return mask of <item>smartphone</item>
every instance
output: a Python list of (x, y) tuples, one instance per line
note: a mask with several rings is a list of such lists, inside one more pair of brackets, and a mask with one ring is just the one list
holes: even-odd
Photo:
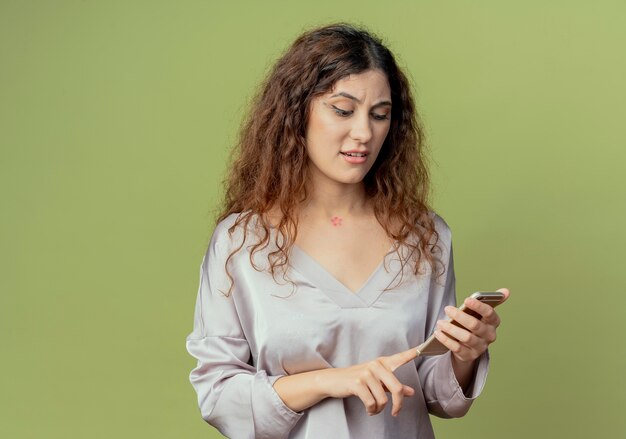
[[(445, 346), (432, 334), (427, 340), (416, 348), (417, 354), (419, 356), (431, 356), (445, 354), (449, 349)], [(500, 292), (476, 292), (470, 296), (470, 297), (490, 305), (495, 308), (498, 305), (504, 301), (504, 294)], [(459, 309), (476, 318), (482, 317), (474, 311), (468, 308), (463, 304)], [(455, 326), (464, 327), (454, 320), (450, 323), (457, 325)]]

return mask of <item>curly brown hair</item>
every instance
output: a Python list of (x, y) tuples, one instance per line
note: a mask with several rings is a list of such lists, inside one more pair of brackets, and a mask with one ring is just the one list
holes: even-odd
[[(228, 229), (230, 235), (243, 223), (243, 241), (226, 259), (226, 272), (231, 282), (227, 295), (231, 292), (235, 282), (228, 269), (228, 262), (247, 240), (249, 222), (255, 217), (260, 239), (251, 248), (250, 263), (259, 271), (252, 258), (253, 253), (269, 246), (272, 227), (278, 232), (274, 241), (276, 249), (268, 254), (269, 270), (275, 280), (276, 270), (287, 265), (289, 252), (295, 240), (298, 228), (297, 207), (307, 198), (306, 177), (307, 158), (305, 136), (311, 100), (329, 91), (339, 79), (371, 69), (379, 69), (386, 74), (391, 92), (392, 103), (390, 129), (375, 163), (363, 180), (366, 194), (371, 200), (377, 220), (396, 244), (396, 253), (402, 244), (408, 246), (415, 263), (414, 273), (419, 274), (421, 264), (425, 259), (436, 272), (435, 248), (439, 239), (429, 207), (429, 175), (426, 163), (423, 129), (417, 115), (408, 80), (397, 64), (390, 50), (375, 36), (368, 31), (345, 23), (336, 23), (308, 31), (300, 35), (276, 63), (262, 84), (241, 127), (238, 143), (231, 153), (232, 169), (225, 182), (225, 196), (216, 224), (235, 212), (239, 214), (234, 224)], [(281, 214), (279, 224), (271, 224), (267, 216), (272, 209), (279, 209)], [(410, 236), (419, 238), (411, 243)], [(404, 264), (409, 260), (401, 258)]]

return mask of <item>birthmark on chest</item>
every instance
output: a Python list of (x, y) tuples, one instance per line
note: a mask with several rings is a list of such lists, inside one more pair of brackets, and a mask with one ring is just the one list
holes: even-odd
[(342, 218), (337, 216), (333, 216), (330, 221), (333, 226), (337, 227), (342, 225)]

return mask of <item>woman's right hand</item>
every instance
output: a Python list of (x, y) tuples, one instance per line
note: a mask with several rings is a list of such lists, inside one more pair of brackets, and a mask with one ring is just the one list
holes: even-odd
[(392, 415), (396, 416), (401, 409), (404, 397), (411, 396), (415, 393), (414, 389), (401, 383), (393, 373), (400, 366), (416, 358), (417, 354), (415, 349), (410, 349), (393, 355), (380, 357), (374, 360), (348, 367), (323, 369), (282, 376), (274, 382), (273, 387), (285, 404), (293, 411), (299, 412), (308, 408), (329, 397), (342, 398), (353, 396), (359, 397), (363, 403), (369, 415), (379, 414), (388, 402), (388, 398), (385, 392), (390, 392), (392, 399)]
[(402, 406), (404, 397), (414, 396), (415, 391), (412, 387), (402, 384), (393, 373), (398, 367), (416, 358), (416, 352), (414, 348), (393, 355), (380, 357), (368, 362), (344, 368), (336, 368), (320, 370), (316, 378), (317, 382), (328, 396), (336, 398), (343, 398), (351, 396), (358, 396), (363, 403), (369, 415), (374, 415), (380, 413), (389, 401), (386, 392), (391, 393), (392, 403), (392, 416), (397, 416)]

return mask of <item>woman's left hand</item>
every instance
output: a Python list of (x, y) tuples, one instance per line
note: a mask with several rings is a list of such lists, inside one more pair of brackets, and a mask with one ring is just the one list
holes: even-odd
[[(456, 361), (462, 363), (472, 363), (486, 351), (489, 345), (496, 340), (496, 331), (501, 322), (500, 318), (496, 312), (491, 306), (472, 298), (467, 298), (464, 302), (466, 307), (478, 313), (482, 318), (476, 318), (452, 306), (445, 307), (445, 313), (449, 318), (461, 324), (463, 328), (457, 326), (446, 320), (438, 320), (435, 337), (451, 351)], [(508, 289), (502, 288), (496, 291), (504, 293), (504, 302), (508, 299), (510, 293)]]

